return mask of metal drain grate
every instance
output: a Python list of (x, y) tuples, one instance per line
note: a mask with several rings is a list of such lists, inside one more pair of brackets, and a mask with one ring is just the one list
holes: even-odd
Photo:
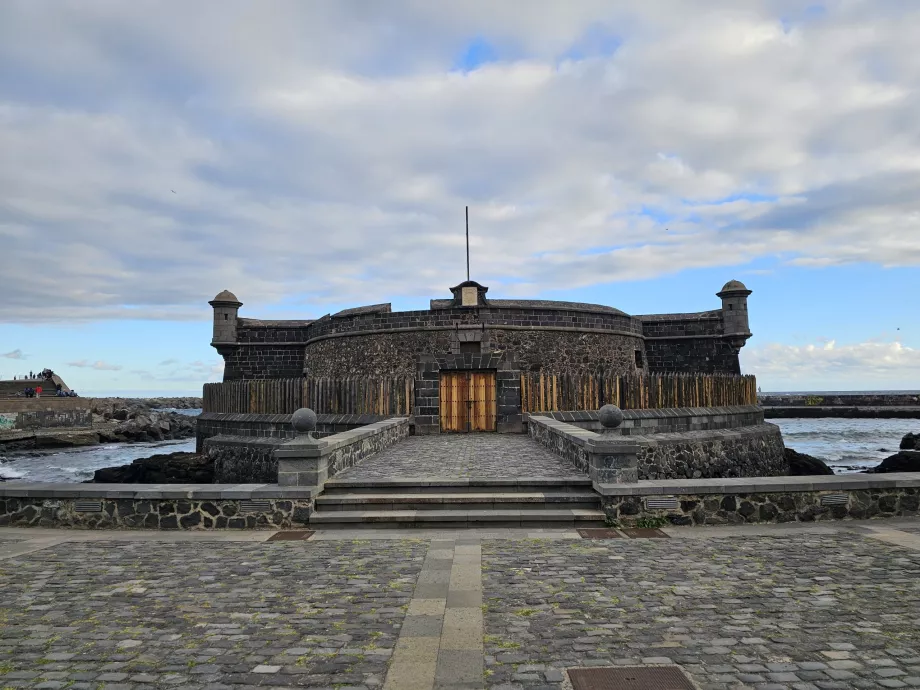
[(820, 496), (820, 502), (822, 506), (832, 506), (847, 505), (848, 501), (848, 494), (828, 494)]
[(252, 500), (240, 500), (240, 513), (267, 512), (271, 510), (271, 504), (269, 500)]
[(653, 497), (649, 497), (645, 499), (646, 510), (655, 510), (678, 509), (678, 502), (676, 497), (672, 496)]
[(651, 528), (625, 528), (622, 530), (629, 538), (671, 538), (666, 533), (659, 529)]
[(577, 531), (583, 539), (605, 539), (622, 538), (622, 535), (614, 529), (602, 528), (577, 528)]
[(85, 513), (102, 512), (102, 501), (80, 500), (75, 502), (74, 507), (75, 512)]
[(300, 531), (281, 531), (277, 532), (267, 539), (267, 541), (285, 541), (308, 540), (314, 533), (314, 531), (302, 530)]
[(695, 687), (685, 673), (677, 666), (662, 666), (660, 667), (606, 667), (569, 669), (568, 674), (574, 690), (695, 690)]

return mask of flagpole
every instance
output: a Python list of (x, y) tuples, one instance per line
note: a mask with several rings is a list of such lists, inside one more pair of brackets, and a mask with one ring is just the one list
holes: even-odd
[(470, 279), (469, 256), (469, 217), (468, 206), (465, 207), (466, 219), (466, 254), (467, 276), (467, 281), (471, 280)]

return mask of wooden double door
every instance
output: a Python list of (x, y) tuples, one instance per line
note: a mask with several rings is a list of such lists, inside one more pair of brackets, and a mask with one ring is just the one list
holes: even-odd
[(495, 372), (464, 371), (442, 372), (440, 382), (440, 428), (442, 432), (496, 431), (496, 379)]

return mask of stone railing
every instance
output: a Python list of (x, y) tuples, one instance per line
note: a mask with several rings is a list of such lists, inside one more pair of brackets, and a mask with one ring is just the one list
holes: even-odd
[[(257, 421), (253, 424), (270, 424), (278, 434), (285, 433), (284, 438), (277, 435), (254, 436), (231, 434), (213, 435), (202, 442), (203, 453), (213, 458), (216, 482), (276, 482), (281, 485), (321, 487), (326, 479), (355, 464), (361, 460), (409, 435), (409, 418), (391, 418), (317, 438), (318, 417), (309, 410), (302, 410), (294, 415), (279, 416), (285, 419), (268, 422)], [(303, 412), (311, 412), (309, 428), (298, 431), (297, 415)]]
[[(614, 406), (607, 406), (596, 412), (567, 412), (553, 414), (571, 418), (573, 423), (532, 414), (528, 421), (528, 430), (531, 436), (590, 475), (586, 443), (631, 442), (635, 448), (636, 480), (620, 478), (616, 482), (656, 479), (767, 476), (782, 476), (788, 472), (781, 432), (775, 425), (763, 423), (763, 411), (753, 405), (728, 408), (681, 408), (673, 410), (642, 410), (622, 411)], [(607, 427), (602, 424), (603, 410), (608, 410)], [(598, 460), (600, 468), (609, 467), (609, 461)], [(588, 424), (600, 430), (600, 434), (584, 427)]]
[(409, 436), (409, 418), (391, 418), (320, 439), (313, 438), (312, 432), (316, 425), (316, 416), (311, 410), (303, 409), (294, 414), (293, 426), (300, 433), (298, 437), (277, 447), (273, 453), (278, 462), (278, 484), (284, 486), (322, 487), (327, 479), (354, 465), (363, 459)]
[[(728, 429), (758, 425), (764, 423), (764, 410), (755, 404), (723, 407), (704, 407), (622, 410), (623, 420), (619, 428), (622, 435), (648, 435), (663, 433)], [(597, 431), (603, 429), (596, 410), (577, 411), (545, 412), (540, 415), (569, 423), (582, 428)]]
[(546, 417), (531, 415), (528, 425), (528, 433), (532, 439), (550, 449), (589, 476), (593, 482), (611, 483), (638, 482), (637, 467), (637, 454), (639, 447), (633, 441), (620, 436), (603, 435)]
[[(197, 452), (203, 452), (206, 440), (215, 436), (235, 436), (247, 438), (272, 438), (286, 440), (294, 439), (297, 434), (291, 425), (293, 414), (214, 413), (206, 411), (197, 417), (196, 430), (196, 442)], [(314, 437), (327, 436), (367, 425), (390, 417), (377, 415), (318, 414)]]

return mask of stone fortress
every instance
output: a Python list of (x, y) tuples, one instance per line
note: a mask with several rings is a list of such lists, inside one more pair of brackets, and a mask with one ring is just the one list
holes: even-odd
[[(635, 445), (635, 474), (643, 479), (767, 476), (785, 475), (782, 438), (777, 426), (764, 423), (762, 410), (756, 406), (755, 380), (741, 375), (738, 352), (750, 337), (747, 300), (752, 291), (733, 279), (717, 293), (722, 307), (705, 312), (632, 316), (609, 306), (559, 301), (489, 299), (487, 287), (470, 280), (451, 288), (452, 298), (431, 300), (429, 310), (393, 312), (389, 303), (357, 307), (309, 321), (270, 321), (240, 317), (241, 300), (226, 290), (209, 302), (215, 317), (212, 344), (225, 360), (224, 383), (205, 385), (204, 412), (198, 423), (199, 451), (215, 455), (218, 476), (227, 481), (274, 481), (283, 475), (274, 449), (281, 439), (295, 438), (290, 416), (297, 408), (312, 408), (318, 415), (317, 435), (326, 436), (405, 417), (408, 436), (480, 431), (529, 435), (590, 475), (588, 457), (565, 429), (596, 436), (603, 428), (597, 410), (610, 402), (624, 408), (621, 425), (608, 432)], [(289, 475), (283, 480), (298, 485), (316, 479)], [(340, 468), (331, 467), (329, 477), (357, 461), (350, 459)]]
[(672, 373), (740, 375), (739, 351), (750, 336), (747, 301), (751, 291), (734, 279), (717, 292), (722, 308), (694, 313), (631, 316), (610, 306), (559, 301), (489, 299), (488, 288), (470, 280), (451, 288), (450, 299), (432, 299), (428, 310), (393, 312), (389, 303), (350, 308), (315, 320), (262, 320), (240, 317), (241, 302), (229, 291), (220, 292), (212, 301), (214, 324), (212, 344), (225, 361), (224, 381), (326, 377), (330, 378), (403, 376), (414, 379), (414, 428), (416, 433), (437, 433), (440, 429), (442, 372), (484, 372), (489, 395), (495, 395), (495, 410), (488, 410), (488, 428), (503, 432), (522, 432), (521, 373), (615, 376)]

